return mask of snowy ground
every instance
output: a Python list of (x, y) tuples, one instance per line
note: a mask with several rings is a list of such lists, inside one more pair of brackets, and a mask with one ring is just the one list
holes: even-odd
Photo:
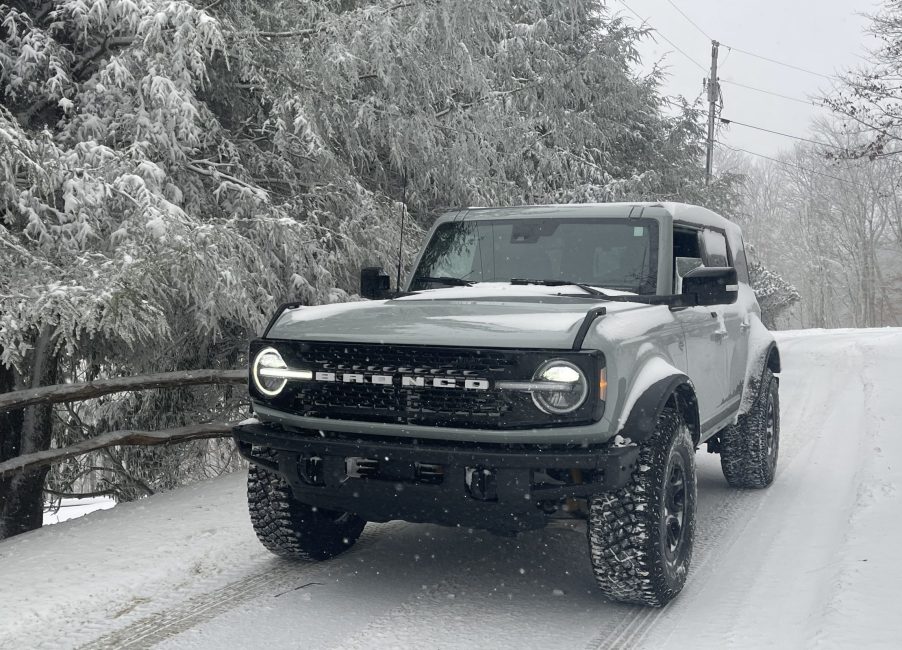
[(902, 538), (902, 329), (785, 333), (781, 337), (784, 365), (781, 388), (783, 441), (777, 482), (767, 491), (741, 492), (727, 488), (715, 457), (699, 452), (699, 520), (693, 569), (682, 595), (663, 611), (611, 604), (594, 591), (583, 531), (551, 528), (509, 540), (475, 532), (397, 522), (369, 527), (357, 546), (341, 558), (321, 564), (289, 564), (266, 553), (254, 538), (245, 512), (243, 476), (235, 475), (75, 519), (0, 543), (0, 647), (191, 648), (255, 647), (288, 648), (450, 647), (681, 648), (902, 647), (898, 594), (902, 571), (897, 549)]

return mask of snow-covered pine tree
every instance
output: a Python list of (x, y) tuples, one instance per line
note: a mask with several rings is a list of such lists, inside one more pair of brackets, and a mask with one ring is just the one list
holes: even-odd
[(778, 318), (800, 300), (800, 294), (794, 286), (778, 274), (772, 271), (759, 261), (751, 261), (750, 266), (750, 273), (753, 289), (761, 309), (761, 319), (766, 327), (773, 330), (778, 329)]
[[(692, 109), (664, 113), (656, 74), (638, 79), (632, 72), (639, 32), (611, 15), (601, 1), (577, 0), (370, 2), (319, 0), (289, 5), (261, 1), (107, 0), (19, 0), (0, 8), (0, 267), (0, 389), (187, 368), (241, 366), (245, 343), (279, 302), (292, 298), (314, 303), (345, 299), (355, 289), (357, 269), (365, 263), (392, 264), (397, 250), (400, 201), (411, 211), (405, 260), (417, 245), (420, 230), (442, 209), (459, 205), (646, 198), (706, 200), (698, 163), (702, 130)], [(111, 428), (155, 428), (220, 417), (237, 409), (241, 397), (213, 389), (187, 389), (96, 400), (52, 412), (35, 409), (0, 417), (0, 460)], [(214, 443), (191, 443), (177, 450), (116, 450), (88, 465), (62, 467), (55, 480), (69, 479), (92, 466), (106, 466), (108, 483), (125, 498), (195, 477), (211, 454), (227, 463), (229, 450)], [(0, 538), (39, 525), (43, 473), (37, 472), (0, 483)]]

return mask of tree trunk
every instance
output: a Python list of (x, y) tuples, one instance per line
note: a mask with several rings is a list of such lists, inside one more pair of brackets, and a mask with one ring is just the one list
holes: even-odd
[[(18, 484), (25, 475), (23, 474), (0, 479), (0, 540), (22, 531), (29, 530), (27, 521), (28, 517), (22, 514), (18, 506)], [(19, 456), (21, 452), (21, 435), (24, 411), (0, 412), (0, 462)], [(0, 392), (8, 392), (16, 389), (16, 373), (10, 368), (0, 365)]]
[[(0, 540), (41, 527), (43, 518), (43, 486), (49, 467), (42, 467), (0, 479)], [(23, 410), (0, 413), (0, 462), (17, 456), (50, 449), (53, 405), (46, 404), (27, 407)], [(57, 383), (58, 363), (52, 348), (49, 331), (45, 330), (37, 338), (33, 358), (30, 388)], [(20, 379), (14, 370), (0, 366), (0, 393), (19, 388)]]

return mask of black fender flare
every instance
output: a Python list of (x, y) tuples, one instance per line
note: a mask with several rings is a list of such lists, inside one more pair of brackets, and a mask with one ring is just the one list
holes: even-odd
[(779, 349), (776, 341), (771, 341), (750, 363), (747, 369), (739, 410), (739, 414), (747, 413), (758, 396), (757, 387), (762, 380), (766, 370), (770, 370), (773, 374), (781, 373), (782, 366)]
[(657, 381), (644, 391), (633, 405), (620, 434), (634, 442), (644, 441), (654, 433), (659, 416), (670, 401), (674, 399), (677, 407), (690, 429), (694, 440), (697, 445), (700, 438), (700, 431), (697, 401), (691, 380), (685, 375), (676, 374)]

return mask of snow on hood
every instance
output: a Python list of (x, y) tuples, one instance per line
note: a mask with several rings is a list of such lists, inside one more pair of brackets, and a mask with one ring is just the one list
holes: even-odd
[(269, 338), (280, 339), (486, 347), (516, 347), (563, 349), (570, 348), (587, 311), (603, 304), (609, 312), (636, 308), (637, 304), (602, 301), (582, 297), (583, 291), (576, 286), (550, 287), (538, 285), (512, 285), (505, 283), (481, 283), (473, 286), (427, 290), (392, 300), (343, 303), (289, 310), (278, 319), (268, 334)]

